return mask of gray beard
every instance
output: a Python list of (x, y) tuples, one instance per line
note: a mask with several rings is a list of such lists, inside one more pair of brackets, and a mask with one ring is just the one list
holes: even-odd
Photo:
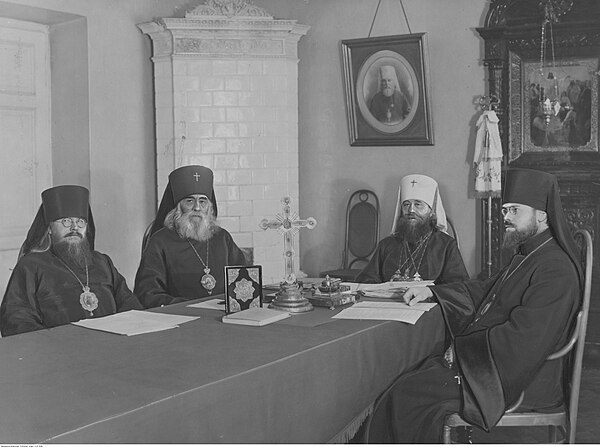
[(503, 238), (503, 243), (502, 247), (505, 249), (513, 249), (519, 246), (537, 234), (538, 228), (537, 222), (534, 219), (525, 229), (521, 230), (516, 230), (509, 232), (505, 232)]
[(394, 90), (393, 88), (384, 88), (380, 91), (382, 92), (384, 96), (389, 97), (393, 96)]
[(180, 237), (184, 239), (192, 239), (201, 242), (209, 240), (215, 233), (218, 228), (212, 215), (208, 213), (202, 213), (202, 219), (194, 218), (190, 218), (190, 213), (187, 213), (180, 216), (175, 219), (175, 228)]
[(398, 236), (410, 243), (415, 243), (420, 239), (426, 235), (436, 227), (436, 222), (433, 216), (430, 215), (427, 219), (419, 219), (415, 222), (410, 221), (406, 216), (399, 216), (396, 234)]
[(88, 241), (85, 237), (77, 241), (72, 241), (64, 239), (52, 245), (52, 249), (56, 256), (68, 264), (77, 266), (83, 270), (88, 266), (93, 264), (92, 253)]

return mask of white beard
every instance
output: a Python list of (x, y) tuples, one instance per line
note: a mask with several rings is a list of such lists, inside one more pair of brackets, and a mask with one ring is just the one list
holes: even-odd
[(214, 235), (218, 227), (215, 221), (214, 215), (212, 215), (212, 211), (200, 212), (201, 217), (196, 217), (190, 215), (195, 212), (189, 212), (175, 218), (175, 228), (180, 237), (187, 239), (192, 239), (198, 241), (207, 241)]
[(393, 95), (394, 89), (389, 87), (386, 87), (381, 90), (384, 96), (389, 97), (390, 97)]

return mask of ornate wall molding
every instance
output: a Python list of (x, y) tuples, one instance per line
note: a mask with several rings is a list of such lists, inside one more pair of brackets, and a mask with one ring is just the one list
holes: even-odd
[(263, 9), (254, 5), (252, 2), (244, 0), (207, 0), (205, 4), (196, 6), (194, 9), (186, 13), (186, 18), (200, 17), (205, 16), (221, 16), (229, 18), (236, 17), (240, 18), (243, 17), (261, 17), (273, 19), (274, 18)]
[(310, 27), (298, 24), (296, 20), (283, 20), (275, 19), (265, 11), (245, 1), (237, 0), (208, 0), (206, 4), (198, 6), (186, 14), (186, 18), (159, 18), (154, 21), (138, 25), (142, 32), (150, 36), (153, 43), (153, 56), (157, 58), (176, 55), (187, 56), (194, 54), (209, 57), (219, 56), (232, 57), (244, 56), (253, 57), (260, 56), (297, 59), (297, 43), (301, 37), (307, 33)]
[(233, 56), (242, 55), (276, 55), (283, 56), (285, 52), (284, 44), (283, 40), (261, 39), (212, 39), (190, 38), (180, 38), (175, 40), (175, 46), (174, 53), (180, 54), (182, 53), (205, 54), (209, 55), (217, 53), (223, 55), (229, 55)]

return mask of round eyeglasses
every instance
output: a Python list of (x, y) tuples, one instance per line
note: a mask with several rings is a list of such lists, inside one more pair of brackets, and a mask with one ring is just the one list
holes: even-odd
[(59, 220), (56, 220), (61, 223), (64, 227), (69, 228), (75, 223), (78, 228), (82, 228), (86, 226), (87, 225), (87, 221), (85, 219), (81, 218), (71, 218), (67, 217)]
[(503, 216), (505, 217), (509, 214), (513, 216), (515, 216), (517, 213), (519, 209), (518, 207), (514, 206), (511, 206), (507, 207), (502, 207), (501, 211)]

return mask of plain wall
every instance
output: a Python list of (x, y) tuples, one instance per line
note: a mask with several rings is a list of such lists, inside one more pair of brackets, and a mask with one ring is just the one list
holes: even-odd
[[(478, 232), (476, 224), (477, 201), (473, 199), (471, 165), (475, 135), (474, 123), (479, 112), (473, 102), (476, 97), (485, 93), (485, 72), (481, 62), (483, 44), (474, 28), (482, 25), (488, 2), (468, 0), (403, 0), (412, 32), (426, 32), (428, 37), (431, 100), (435, 146), (373, 147), (351, 147), (349, 143), (340, 48), (340, 40), (367, 37), (377, 4), (376, 0), (254, 0), (256, 5), (264, 8), (277, 18), (295, 20), (312, 28), (299, 42), (299, 73), (300, 217), (316, 217), (318, 224), (313, 231), (303, 230), (300, 236), (301, 269), (311, 276), (340, 264), (343, 245), (345, 206), (351, 191), (367, 187), (378, 194), (382, 207), (382, 237), (390, 232), (399, 181), (407, 173), (424, 173), (438, 180), (446, 209), (457, 227), (461, 240), (461, 249), (470, 274), (476, 274), (478, 267)], [(142, 235), (155, 210), (155, 152), (153, 82), (150, 39), (142, 34), (136, 25), (160, 17), (182, 17), (187, 9), (204, 2), (181, 0), (17, 0), (0, 3), (0, 16), (10, 13), (5, 5), (30, 6), (85, 17), (88, 32), (89, 146), (90, 182), (93, 212), (97, 227), (96, 248), (109, 254), (132, 288), (139, 259)], [(383, 0), (371, 36), (406, 34), (408, 30), (398, 0)]]
[(479, 270), (480, 247), (476, 216), (479, 211), (479, 201), (474, 199), (472, 165), (476, 129), (475, 122), (481, 112), (474, 103), (477, 97), (486, 93), (486, 74), (482, 63), (483, 43), (475, 28), (483, 25), (488, 3), (470, 0), (402, 0), (412, 33), (426, 32), (428, 40), (431, 106), (435, 144), (431, 146), (350, 147), (346, 110), (340, 40), (366, 38), (373, 22), (372, 37), (410, 33), (398, 0), (383, 0), (374, 22), (377, 1), (353, 0), (256, 0), (255, 4), (264, 8), (277, 18), (293, 19), (312, 28), (299, 42), (299, 150), (300, 217), (314, 216), (319, 222), (314, 230), (300, 232), (301, 269), (310, 276), (317, 276), (320, 271), (341, 266), (344, 239), (345, 209), (348, 198), (353, 191), (362, 188), (372, 189), (378, 196), (382, 207), (380, 237), (390, 234), (400, 180), (405, 174), (418, 173), (429, 175), (438, 181), (445, 209), (457, 228), (464, 260), (470, 275), (476, 275)]
[[(158, 17), (181, 17), (190, 5), (189, 0), (18, 0), (11, 2), (0, 2), (0, 15), (48, 24), (52, 28), (68, 27), (80, 36), (84, 42), (70, 42), (64, 52), (55, 55), (54, 65), (62, 63), (62, 71), (70, 68), (65, 66), (66, 51), (72, 51), (72, 69), (77, 71), (82, 52), (87, 52), (87, 73), (69, 74), (76, 81), (70, 96), (62, 96), (59, 110), (71, 115), (87, 103), (89, 108), (71, 122), (73, 136), (56, 135), (57, 125), (53, 125), (54, 160), (58, 166), (54, 167), (54, 184), (78, 182), (85, 184), (88, 176), (91, 195), (91, 204), (96, 226), (96, 249), (110, 255), (119, 271), (124, 275), (131, 289), (140, 258), (142, 237), (145, 229), (155, 213), (156, 202), (155, 183), (155, 147), (153, 73), (150, 40), (138, 29), (137, 24), (150, 21)], [(74, 148), (74, 142), (82, 138), (89, 138), (88, 146), (82, 143), (80, 148)], [(81, 116), (88, 120), (89, 130), (82, 131)], [(87, 33), (81, 33), (81, 25), (87, 25)], [(63, 32), (57, 39), (61, 39), (69, 34)], [(88, 161), (89, 167), (82, 166), (82, 161)], [(89, 95), (83, 102), (80, 95)], [(57, 120), (68, 120), (63, 116)], [(77, 153), (86, 150), (88, 154)]]

